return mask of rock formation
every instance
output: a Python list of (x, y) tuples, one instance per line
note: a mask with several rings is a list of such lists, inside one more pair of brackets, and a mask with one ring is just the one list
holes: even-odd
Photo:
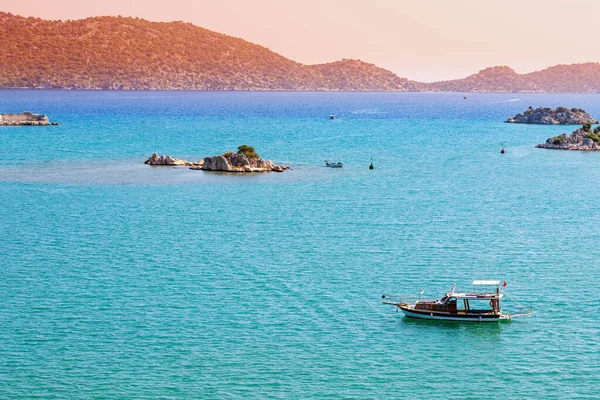
[(269, 171), (280, 172), (289, 169), (289, 166), (281, 166), (275, 165), (272, 161), (259, 158), (249, 158), (242, 154), (230, 153), (222, 155), (207, 157), (197, 162), (192, 162), (172, 157), (168, 155), (160, 155), (153, 153), (144, 163), (149, 165), (158, 166), (188, 166), (192, 169), (197, 170), (214, 171), (247, 173), (256, 172), (271, 172)]
[(600, 130), (597, 128), (595, 132), (581, 128), (576, 130), (569, 136), (565, 133), (558, 136), (547, 139), (545, 143), (539, 144), (535, 147), (539, 148), (554, 149), (567, 150), (590, 151), (600, 151)]
[(163, 155), (159, 156), (157, 153), (153, 153), (144, 163), (149, 165), (160, 166), (193, 166), (191, 167), (198, 166), (202, 166), (203, 161), (196, 162), (192, 162), (185, 160), (175, 158), (168, 155)]
[(28, 111), (26, 111), (20, 114), (0, 114), (0, 125), (9, 126), (45, 126), (50, 125), (49, 119), (46, 115), (40, 114), (34, 114)]
[(210, 171), (239, 172), (271, 172), (269, 171), (280, 172), (290, 168), (287, 166), (281, 166), (275, 165), (271, 160), (264, 160), (261, 158), (249, 158), (242, 154), (235, 154), (213, 156), (204, 158), (202, 167), (192, 167), (192, 169), (200, 169)]
[(536, 109), (529, 107), (523, 114), (519, 113), (504, 122), (511, 123), (540, 124), (551, 125), (580, 125), (588, 123), (593, 124), (597, 124), (600, 123), (584, 110), (579, 108), (573, 108), (569, 109), (564, 107), (559, 107), (555, 110), (547, 107), (540, 107)]

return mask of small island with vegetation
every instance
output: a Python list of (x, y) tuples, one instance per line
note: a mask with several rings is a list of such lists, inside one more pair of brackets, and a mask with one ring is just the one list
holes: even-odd
[(188, 166), (192, 169), (196, 170), (247, 173), (260, 172), (282, 172), (290, 168), (287, 166), (275, 165), (271, 160), (263, 160), (258, 154), (253, 147), (245, 145), (240, 145), (237, 153), (229, 152), (219, 155), (206, 157), (202, 160), (195, 162), (179, 159), (166, 155), (160, 156), (154, 152), (151, 157), (146, 160), (145, 164), (153, 165), (174, 166)]
[(531, 106), (523, 113), (519, 113), (504, 122), (511, 123), (536, 124), (553, 125), (577, 125), (589, 123), (590, 124), (597, 124), (600, 123), (584, 110), (580, 108), (573, 108), (569, 109), (565, 107), (559, 107), (554, 110), (548, 107), (540, 107), (535, 109)]
[(54, 122), (50, 123), (48, 117), (43, 114), (34, 114), (28, 111), (26, 111), (19, 114), (0, 114), (0, 126), (37, 126), (58, 125), (58, 123)]
[(600, 126), (592, 130), (591, 124), (587, 123), (582, 127), (574, 131), (568, 137), (566, 133), (547, 139), (545, 143), (539, 144), (535, 147), (540, 148), (566, 150), (589, 151), (600, 151)]

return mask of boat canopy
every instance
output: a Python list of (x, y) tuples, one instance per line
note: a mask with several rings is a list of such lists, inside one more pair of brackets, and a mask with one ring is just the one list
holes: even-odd
[(477, 280), (473, 281), (472, 285), (484, 285), (493, 286), (491, 285), (498, 286), (500, 283), (500, 281), (488, 280)]
[(454, 297), (458, 299), (477, 300), (483, 300), (500, 299), (504, 296), (501, 292), (500, 294), (494, 293), (467, 293), (453, 292), (447, 293), (447, 297)]

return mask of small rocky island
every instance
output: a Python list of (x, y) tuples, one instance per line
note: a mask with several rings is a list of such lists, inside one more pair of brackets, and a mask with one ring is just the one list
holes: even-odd
[[(26, 111), (20, 114), (0, 114), (0, 126), (45, 126), (50, 125), (49, 119), (46, 115), (42, 114), (34, 114), (28, 111)], [(51, 125), (58, 125), (55, 121)]]
[(554, 110), (548, 107), (541, 107), (534, 109), (530, 106), (524, 113), (519, 113), (504, 122), (511, 123), (538, 124), (551, 125), (577, 125), (589, 123), (592, 124), (597, 124), (600, 123), (584, 110), (580, 108), (573, 108), (569, 109), (565, 107), (559, 107)]
[(596, 127), (593, 131), (590, 123), (582, 125), (584, 126), (574, 131), (568, 137), (566, 133), (547, 139), (545, 143), (540, 144), (535, 147), (539, 148), (566, 150), (591, 151), (600, 151), (600, 127)]
[(219, 155), (206, 157), (202, 160), (195, 162), (179, 159), (166, 155), (160, 156), (154, 152), (151, 157), (145, 161), (145, 164), (153, 165), (176, 166), (188, 166), (192, 169), (197, 170), (216, 171), (242, 173), (265, 172), (282, 172), (290, 167), (275, 165), (271, 160), (264, 160), (258, 155), (253, 147), (244, 145), (238, 147), (238, 153), (229, 152)]

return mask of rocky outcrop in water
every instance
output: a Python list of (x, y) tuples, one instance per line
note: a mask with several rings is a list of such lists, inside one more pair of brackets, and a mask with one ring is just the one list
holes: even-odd
[(539, 144), (535, 147), (539, 148), (552, 149), (586, 151), (600, 151), (600, 130), (597, 128), (595, 132), (581, 128), (576, 130), (569, 136), (565, 133), (558, 136), (547, 139), (545, 143)]
[(275, 165), (272, 161), (259, 158), (249, 158), (243, 154), (229, 153), (222, 155), (206, 157), (198, 162), (193, 162), (165, 155), (160, 155), (153, 153), (144, 163), (149, 165), (158, 166), (188, 166), (192, 169), (196, 170), (215, 171), (243, 173), (262, 172), (282, 172), (290, 168), (287, 166), (281, 166)]
[(600, 123), (584, 110), (579, 108), (573, 108), (569, 109), (564, 107), (559, 107), (554, 110), (547, 107), (540, 107), (534, 110), (531, 106), (524, 113), (520, 113), (504, 122), (511, 123), (538, 124), (553, 125), (581, 125), (586, 123), (595, 124)]
[(158, 166), (202, 166), (202, 161), (196, 162), (192, 162), (172, 157), (168, 155), (158, 155), (157, 153), (153, 153), (144, 163), (149, 165)]
[(210, 171), (237, 172), (282, 172), (290, 168), (287, 166), (281, 166), (275, 165), (271, 160), (264, 160), (261, 158), (249, 158), (242, 154), (234, 154), (221, 155), (204, 158), (202, 168), (192, 167), (192, 169), (200, 169)]
[(49, 119), (46, 115), (40, 114), (34, 114), (28, 111), (18, 114), (0, 114), (0, 125), (7, 126), (45, 126), (50, 125)]

